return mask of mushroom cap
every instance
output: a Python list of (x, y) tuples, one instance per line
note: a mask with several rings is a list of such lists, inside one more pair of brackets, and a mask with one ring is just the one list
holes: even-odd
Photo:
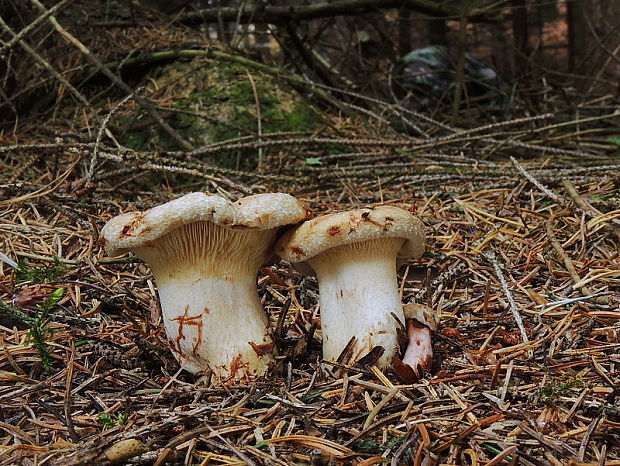
[(303, 262), (331, 248), (352, 243), (385, 238), (402, 238), (406, 239), (397, 257), (401, 259), (419, 258), (424, 251), (424, 238), (422, 221), (404, 209), (392, 206), (380, 206), (375, 208), (364, 208), (325, 215), (305, 222), (297, 228), (285, 234), (276, 244), (276, 252), (281, 258), (293, 263)]
[(431, 308), (425, 305), (416, 303), (408, 303), (403, 306), (403, 310), (406, 320), (413, 319), (422, 324), (427, 326), (433, 331), (437, 330), (439, 323), (439, 316), (437, 312)]
[(246, 227), (260, 229), (268, 229), (300, 222), (313, 216), (310, 209), (294, 197), (285, 193), (269, 193), (267, 194), (258, 194), (245, 197), (240, 199), (233, 204), (240, 215), (238, 223)]
[(212, 195), (201, 192), (193, 192), (143, 212), (132, 212), (119, 215), (111, 219), (101, 230), (107, 253), (112, 256), (122, 254), (151, 242), (179, 227), (196, 222), (210, 222), (230, 229), (254, 229), (263, 230), (300, 222), (310, 217), (310, 209), (293, 196), (283, 193), (271, 193), (254, 195), (232, 202), (218, 195)]

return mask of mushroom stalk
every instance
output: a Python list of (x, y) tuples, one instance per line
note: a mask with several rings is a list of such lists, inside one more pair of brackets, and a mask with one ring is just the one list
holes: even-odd
[(238, 230), (227, 228), (208, 222), (196, 222), (182, 227), (142, 247), (135, 249), (136, 255), (146, 261), (152, 268), (160, 297), (164, 324), (171, 348), (184, 369), (195, 373), (210, 368), (216, 377), (240, 379), (263, 374), (274, 360), (273, 354), (274, 344), (269, 332), (269, 322), (257, 295), (256, 278), (259, 267), (269, 256), (275, 237), (275, 230)]
[[(431, 332), (429, 327), (412, 318), (407, 320), (407, 337), (408, 341), (407, 346), (402, 362), (414, 369), (419, 376), (425, 371), (429, 371), (432, 364), (432, 355)], [(419, 365), (422, 370), (417, 369)]]
[(319, 299), (323, 334), (323, 353), (326, 360), (336, 361), (352, 337), (356, 338), (350, 360), (357, 361), (376, 346), (382, 346), (385, 351), (377, 363), (381, 367), (387, 367), (398, 350), (397, 323), (394, 318), (405, 324), (398, 284), (396, 269), (396, 257), (405, 240), (401, 238), (384, 238), (362, 242), (355, 242), (332, 248), (312, 258), (307, 261), (317, 274), (320, 291)]

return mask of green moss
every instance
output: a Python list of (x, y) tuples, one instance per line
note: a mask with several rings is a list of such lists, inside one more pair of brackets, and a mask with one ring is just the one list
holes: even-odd
[(561, 396), (566, 396), (571, 394), (576, 389), (584, 388), (584, 382), (581, 380), (576, 378), (570, 374), (566, 374), (559, 378), (555, 378), (550, 380), (543, 386), (539, 390), (541, 397), (545, 398), (549, 400), (555, 399)]
[[(184, 96), (173, 103), (172, 108), (193, 114), (170, 112), (165, 119), (180, 135), (195, 147), (258, 134), (258, 119), (260, 115), (262, 134), (315, 130), (320, 121), (320, 114), (292, 90), (284, 89), (269, 76), (258, 74), (251, 69), (252, 81), (248, 78), (248, 70), (238, 65), (219, 62), (206, 62), (196, 60), (190, 63), (178, 63), (161, 68), (159, 78), (155, 79), (158, 88), (173, 88), (175, 94)], [(141, 129), (128, 131), (122, 142), (129, 147), (138, 150), (184, 150), (172, 137), (153, 124), (150, 130)], [(258, 150), (245, 150), (233, 153), (229, 152), (211, 155), (208, 161), (227, 168), (253, 169), (256, 165)], [(260, 113), (256, 109), (256, 92), (260, 106)], [(131, 121), (121, 122), (130, 125)], [(167, 112), (160, 110), (162, 116)]]
[(54, 258), (55, 265), (50, 267), (34, 267), (26, 266), (23, 261), (19, 261), (18, 266), (14, 274), (14, 279), (15, 283), (21, 283), (27, 281), (31, 281), (35, 283), (48, 283), (61, 276), (65, 273), (66, 269), (63, 263), (58, 258)]
[(602, 193), (594, 194), (592, 195), (592, 199), (599, 200), (609, 200), (620, 197), (620, 189), (615, 189), (607, 193)]
[(351, 146), (344, 144), (331, 144), (327, 146), (326, 145), (326, 149), (327, 153), (331, 155), (348, 153), (353, 152), (355, 152), (355, 149)]
[[(408, 438), (404, 437), (396, 437), (398, 438), (393, 438), (384, 443), (379, 442), (372, 440), (359, 440), (352, 445), (353, 450), (359, 453), (374, 454), (380, 454), (389, 449), (393, 451), (398, 450), (403, 443)], [(400, 458), (403, 462), (412, 458), (412, 450), (408, 447)]]

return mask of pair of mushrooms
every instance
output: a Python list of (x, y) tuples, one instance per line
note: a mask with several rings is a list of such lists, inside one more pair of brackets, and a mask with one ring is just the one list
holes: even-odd
[[(407, 305), (403, 313), (396, 273), (397, 259), (419, 258), (425, 249), (421, 221), (403, 209), (389, 206), (360, 209), (326, 215), (310, 220), (311, 214), (306, 206), (290, 195), (281, 193), (252, 195), (233, 202), (216, 195), (192, 193), (144, 212), (126, 213), (113, 218), (102, 229), (108, 255), (115, 256), (131, 251), (150, 265), (158, 287), (165, 329), (173, 352), (183, 368), (193, 373), (209, 370), (221, 380), (248, 379), (265, 374), (275, 360), (275, 348), (268, 319), (257, 294), (256, 279), (259, 268), (273, 259), (274, 253), (308, 273), (316, 273), (319, 282), (324, 358), (335, 362), (346, 348), (349, 355), (347, 362), (355, 362), (380, 345), (384, 350), (376, 363), (382, 368), (394, 362), (398, 371), (429, 369), (431, 361), (430, 329), (436, 326), (434, 318), (423, 306)], [(284, 226), (304, 222), (300, 225), (277, 238)], [(400, 346), (407, 346), (402, 361), (396, 358)]]

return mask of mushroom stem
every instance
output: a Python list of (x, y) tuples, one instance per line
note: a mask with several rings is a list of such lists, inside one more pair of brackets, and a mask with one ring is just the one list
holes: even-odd
[[(419, 376), (424, 371), (430, 371), (432, 363), (432, 355), (431, 332), (429, 327), (412, 318), (406, 321), (408, 343), (402, 362), (410, 366)], [(419, 365), (423, 371), (418, 370)]]
[[(220, 379), (250, 377), (263, 374), (274, 360), (273, 352), (274, 346), (269, 331), (269, 322), (257, 295), (256, 278), (259, 267), (269, 255), (274, 242), (275, 230), (236, 230), (215, 225), (209, 222), (196, 222), (182, 227), (135, 251), (136, 255), (148, 262), (152, 269), (160, 296), (164, 325), (173, 351), (183, 368), (194, 373), (210, 369)], [(188, 242), (183, 237), (193, 239)]]
[(349, 362), (357, 361), (376, 346), (382, 346), (385, 351), (377, 363), (382, 369), (389, 365), (398, 348), (397, 325), (394, 316), (402, 322), (405, 322), (398, 286), (396, 268), (396, 257), (404, 242), (403, 238), (385, 238), (369, 241), (351, 243), (332, 248), (306, 261), (316, 272), (319, 281), (321, 318), (323, 335), (323, 348), (324, 358), (331, 361), (336, 361), (352, 337), (356, 338)]
[(193, 373), (202, 371), (209, 367), (215, 375), (224, 379), (230, 377), (239, 378), (264, 372), (273, 359), (269, 354), (273, 349), (273, 343), (268, 331), (268, 320), (257, 295), (255, 275), (234, 278), (234, 282), (229, 279), (202, 278), (191, 271), (167, 280), (158, 280), (159, 292), (163, 312), (164, 324), (172, 349), (184, 368)]

